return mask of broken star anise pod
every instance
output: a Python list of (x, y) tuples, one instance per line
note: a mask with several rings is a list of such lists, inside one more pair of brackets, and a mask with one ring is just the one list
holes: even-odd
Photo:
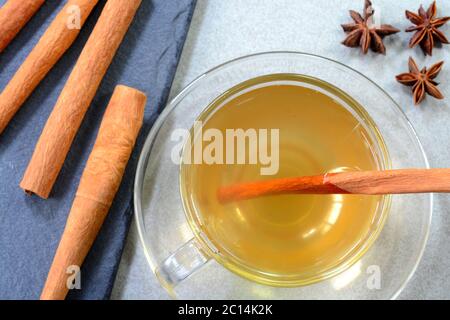
[(416, 32), (411, 39), (409, 45), (411, 48), (419, 44), (425, 54), (431, 56), (435, 42), (440, 42), (447, 45), (449, 42), (445, 35), (440, 31), (438, 29), (450, 20), (450, 17), (436, 18), (437, 6), (435, 0), (430, 6), (426, 12), (422, 5), (421, 5), (417, 14), (407, 10), (406, 13), (406, 17), (415, 25), (408, 28), (404, 31), (409, 32), (417, 31)]
[(414, 60), (410, 56), (408, 64), (409, 68), (409, 72), (401, 74), (396, 76), (397, 81), (403, 84), (403, 85), (412, 86), (413, 100), (416, 105), (420, 103), (425, 97), (427, 93), (432, 96), (438, 99), (443, 99), (444, 97), (440, 91), (437, 87), (438, 83), (434, 81), (437, 76), (441, 70), (444, 63), (444, 61), (439, 62), (435, 64), (428, 70), (425, 66), (421, 71)]
[(354, 23), (344, 24), (341, 25), (343, 29), (347, 34), (346, 39), (342, 42), (345, 46), (352, 47), (356, 47), (360, 46), (364, 54), (368, 53), (369, 47), (375, 52), (385, 54), (386, 49), (383, 43), (383, 37), (394, 34), (400, 31), (399, 29), (387, 24), (383, 24), (377, 27), (373, 22), (374, 9), (372, 8), (372, 4), (369, 0), (365, 0), (365, 4), (363, 17), (358, 12), (351, 10), (349, 11)]

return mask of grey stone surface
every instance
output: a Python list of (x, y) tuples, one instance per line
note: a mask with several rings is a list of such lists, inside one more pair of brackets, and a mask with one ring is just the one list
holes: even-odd
[[(290, 0), (199, 0), (172, 90), (173, 97), (193, 79), (214, 66), (240, 56), (258, 52), (286, 50), (312, 53), (328, 57), (349, 65), (373, 80), (390, 94), (397, 102), (413, 124), (424, 147), (432, 167), (450, 167), (450, 102), (450, 45), (435, 49), (432, 57), (425, 57), (419, 48), (408, 49), (408, 42), (411, 35), (403, 32), (386, 39), (387, 56), (370, 53), (364, 57), (358, 49), (350, 49), (339, 44), (345, 36), (339, 24), (349, 22), (348, 9), (362, 10), (363, 1), (339, 0), (294, 1)], [(450, 299), (450, 195), (436, 195), (430, 237), (422, 260), (416, 272), (399, 299)], [(133, 222), (114, 288), (112, 298), (117, 299), (165, 299), (169, 297), (158, 283), (146, 261), (137, 233), (136, 226)], [(444, 59), (448, 62), (439, 76), (440, 88), (447, 99), (440, 101), (430, 98), (417, 107), (412, 104), (409, 89), (396, 83), (394, 76), (407, 70), (407, 58), (412, 55), (420, 65), (428, 65)], [(404, 9), (416, 10), (422, 1), (416, 0), (391, 1), (383, 0), (373, 0), (383, 22), (392, 24), (403, 30), (411, 24), (404, 16)], [(439, 15), (450, 15), (450, 1), (438, 1)], [(450, 25), (441, 29), (450, 37)], [(427, 5), (432, 1), (423, 1)]]

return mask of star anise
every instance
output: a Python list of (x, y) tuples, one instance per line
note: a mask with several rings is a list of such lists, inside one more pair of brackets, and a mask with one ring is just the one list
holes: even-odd
[(426, 55), (432, 55), (432, 51), (436, 41), (447, 45), (449, 42), (445, 35), (440, 31), (438, 29), (450, 20), (450, 17), (436, 18), (437, 6), (435, 0), (430, 6), (426, 12), (422, 5), (421, 5), (417, 14), (407, 10), (406, 13), (406, 17), (415, 25), (408, 28), (404, 31), (409, 32), (417, 31), (416, 32), (411, 39), (409, 45), (411, 48), (419, 44)]
[(346, 39), (342, 42), (345, 46), (352, 47), (356, 47), (361, 46), (363, 54), (366, 54), (370, 48), (375, 52), (385, 54), (386, 49), (383, 43), (383, 37), (394, 34), (401, 31), (390, 25), (384, 24), (378, 27), (373, 22), (374, 10), (371, 1), (367, 0), (365, 2), (363, 17), (358, 12), (351, 10), (349, 11), (354, 23), (344, 24), (341, 25), (343, 29), (347, 34)]
[(440, 91), (437, 87), (438, 83), (433, 80), (438, 75), (442, 68), (444, 61), (439, 62), (435, 64), (428, 69), (425, 66), (421, 71), (411, 56), (408, 63), (409, 69), (409, 73), (404, 73), (396, 76), (397, 81), (407, 86), (412, 86), (413, 100), (416, 105), (420, 103), (425, 97), (427, 93), (432, 96), (438, 99), (443, 99), (444, 97)]

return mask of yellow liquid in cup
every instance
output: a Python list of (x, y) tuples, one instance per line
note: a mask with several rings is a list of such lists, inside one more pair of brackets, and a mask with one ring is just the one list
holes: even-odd
[(319, 174), (332, 171), (359, 170), (377, 170), (388, 166), (383, 142), (370, 118), (358, 104), (339, 90), (317, 79), (294, 75), (272, 75), (251, 80), (227, 92), (213, 103), (199, 118), (203, 123), (203, 132), (210, 128), (219, 129), (225, 138), (225, 129), (279, 128), (279, 172), (272, 176), (261, 176), (261, 165), (247, 164), (181, 164), (181, 191), (189, 222), (198, 238), (218, 261), (231, 270), (254, 281), (277, 286), (294, 286), (312, 283), (341, 272), (357, 261), (375, 239), (383, 224), (389, 198), (380, 196), (340, 195), (279, 195), (224, 204), (218, 203), (216, 191), (220, 186), (258, 180)]

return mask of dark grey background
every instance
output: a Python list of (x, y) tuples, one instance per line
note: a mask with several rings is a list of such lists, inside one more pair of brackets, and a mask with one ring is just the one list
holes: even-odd
[[(148, 99), (144, 126), (137, 146), (127, 169), (123, 183), (102, 229), (82, 269), (82, 290), (70, 293), (69, 298), (92, 299), (109, 298), (132, 214), (131, 205), (132, 186), (139, 149), (154, 120), (166, 102), (196, 0), (144, 0), (131, 27), (108, 72), (83, 122), (49, 200), (25, 196), (18, 186), (42, 129), (97, 19), (106, 0), (101, 0), (89, 19), (75, 43), (37, 89), (0, 137), (0, 299), (38, 299), (65, 223), (83, 168), (93, 144), (103, 113), (115, 86), (121, 84), (134, 87), (147, 93)], [(38, 40), (61, 7), (66, 2), (51, 0), (45, 4), (4, 52), (0, 56), (0, 91), (4, 87)], [(0, 0), (0, 5), (4, 4), (6, 0)]]

